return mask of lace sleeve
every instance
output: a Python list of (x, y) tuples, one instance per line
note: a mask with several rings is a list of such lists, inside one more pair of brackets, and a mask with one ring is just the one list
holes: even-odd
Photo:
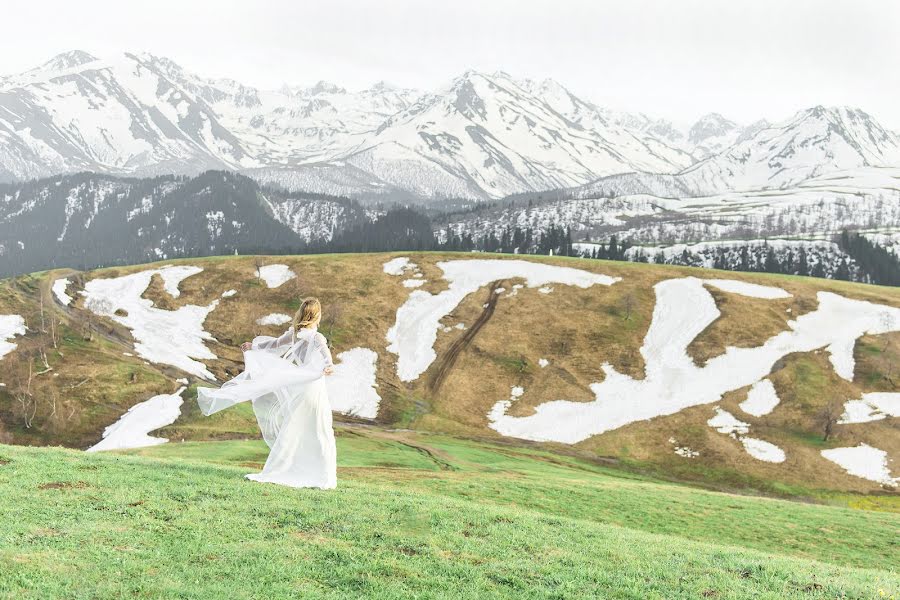
[(252, 349), (257, 350), (279, 351), (284, 349), (292, 343), (293, 339), (293, 334), (292, 329), (288, 329), (284, 334), (277, 338), (265, 336), (260, 336), (254, 339), (252, 343)]
[(319, 352), (324, 361), (327, 366), (333, 366), (333, 360), (325, 338), (321, 333), (317, 333), (315, 337), (315, 348), (317, 352)]

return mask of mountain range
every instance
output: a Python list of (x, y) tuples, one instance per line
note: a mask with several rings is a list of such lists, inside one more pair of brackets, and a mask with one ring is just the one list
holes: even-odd
[(208, 169), (238, 170), (262, 182), (291, 190), (366, 198), (463, 199), (486, 200), (522, 193), (586, 186), (610, 187), (609, 176), (624, 190), (652, 177), (663, 196), (681, 196), (785, 187), (834, 170), (900, 165), (900, 137), (860, 109), (813, 107), (775, 125), (763, 120), (744, 127), (716, 113), (705, 116), (686, 131), (646, 115), (610, 110), (580, 98), (555, 81), (518, 79), (502, 72), (488, 74), (468, 70), (442, 89), (427, 91), (398, 88), (382, 82), (356, 93), (323, 81), (309, 88), (255, 89), (232, 80), (203, 78), (160, 56), (126, 53), (103, 60), (82, 51), (71, 51), (26, 72), (0, 78), (0, 181), (14, 181), (82, 171), (124, 176), (193, 175)]

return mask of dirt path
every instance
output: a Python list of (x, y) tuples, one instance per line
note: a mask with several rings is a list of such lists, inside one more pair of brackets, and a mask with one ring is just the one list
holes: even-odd
[(471, 343), (482, 327), (489, 321), (493, 314), (500, 295), (494, 291), (503, 285), (503, 281), (499, 280), (491, 283), (488, 287), (489, 296), (482, 312), (476, 320), (459, 339), (455, 340), (433, 370), (428, 384), (428, 388), (431, 394), (437, 393), (460, 355)]

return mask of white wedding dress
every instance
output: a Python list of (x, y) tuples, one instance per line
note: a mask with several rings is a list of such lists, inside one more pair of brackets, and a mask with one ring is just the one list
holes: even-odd
[(244, 401), (251, 401), (264, 439), (270, 448), (270, 453), (261, 473), (246, 475), (249, 479), (295, 487), (313, 487), (327, 489), (336, 488), (336, 451), (331, 412), (323, 372), (326, 367), (334, 366), (324, 337), (314, 329), (301, 329), (294, 341), (291, 329), (278, 338), (262, 336), (253, 340), (252, 349), (244, 353), (245, 371), (219, 388), (198, 388), (198, 403), (204, 415), (209, 415)]

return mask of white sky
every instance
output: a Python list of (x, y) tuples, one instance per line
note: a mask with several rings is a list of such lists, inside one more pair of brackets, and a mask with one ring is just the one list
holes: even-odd
[(152, 2), (115, 0), (33, 0), (5, 5), (3, 34), (0, 38), (0, 74), (20, 72), (64, 51), (79, 48), (103, 57), (122, 51), (147, 51), (171, 58), (199, 75), (233, 78), (256, 87), (277, 88), (283, 83), (310, 84), (322, 78), (356, 90), (381, 79), (408, 87), (438, 88), (468, 68), (489, 71), (502, 69), (517, 77), (554, 78), (580, 96), (606, 106), (639, 111), (685, 123), (714, 110), (740, 122), (785, 118), (796, 110), (818, 104), (847, 104), (864, 108), (890, 127), (900, 130), (900, 1), (888, 0), (456, 0), (441, 2), (422, 0), (256, 0), (156, 0)]

